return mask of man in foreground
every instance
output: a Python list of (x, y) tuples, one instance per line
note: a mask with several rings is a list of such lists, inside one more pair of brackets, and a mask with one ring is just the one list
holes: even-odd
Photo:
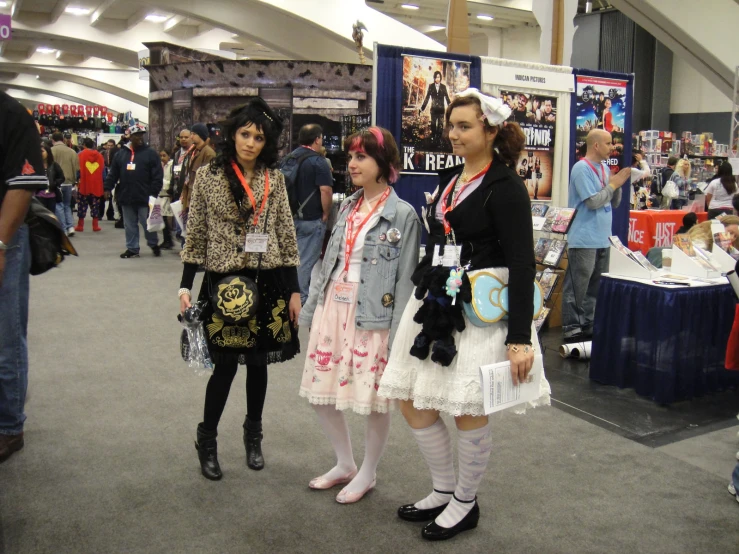
[(4, 92), (0, 92), (0, 463), (24, 446), (23, 431), (25, 419), (24, 407), (28, 380), (27, 330), (29, 301), (29, 275), (31, 260), (28, 227), (23, 223), (34, 192), (45, 189), (48, 185), (41, 155), (40, 136), (32, 118), (24, 107)]

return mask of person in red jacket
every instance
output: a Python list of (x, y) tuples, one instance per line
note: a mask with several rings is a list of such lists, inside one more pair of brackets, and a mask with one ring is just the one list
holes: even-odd
[(104, 196), (103, 173), (105, 166), (105, 162), (101, 153), (95, 149), (95, 142), (87, 137), (83, 142), (84, 149), (79, 155), (79, 162), (80, 172), (79, 187), (78, 224), (75, 228), (75, 232), (82, 232), (84, 228), (84, 221), (89, 205), (93, 221), (93, 232), (101, 231), (98, 222), (101, 215), (101, 204)]

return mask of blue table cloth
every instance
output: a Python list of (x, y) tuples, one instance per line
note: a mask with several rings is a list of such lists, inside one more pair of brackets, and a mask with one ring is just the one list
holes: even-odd
[(676, 288), (670, 289), (604, 276), (601, 281), (596, 307), (590, 377), (594, 381), (623, 388), (634, 388), (636, 392), (663, 404), (689, 399), (739, 384), (739, 372), (726, 370), (724, 366), (726, 347), (734, 317), (736, 297), (730, 285), (723, 285)]

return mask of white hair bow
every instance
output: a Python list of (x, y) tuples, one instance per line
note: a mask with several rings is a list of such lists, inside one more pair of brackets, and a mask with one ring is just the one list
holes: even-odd
[(513, 111), (497, 97), (485, 95), (475, 88), (469, 88), (457, 94), (458, 97), (473, 96), (479, 100), (484, 117), (490, 125), (495, 126), (503, 124), (510, 116)]

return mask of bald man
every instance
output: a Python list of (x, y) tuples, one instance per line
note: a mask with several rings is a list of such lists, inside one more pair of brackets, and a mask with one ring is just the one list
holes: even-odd
[(568, 266), (563, 286), (562, 324), (565, 340), (591, 339), (596, 300), (601, 274), (608, 270), (609, 254), (609, 237), (612, 233), (612, 210), (620, 205), (622, 194), (621, 188), (630, 177), (631, 168), (624, 168), (617, 174), (612, 176), (605, 162), (610, 156), (613, 145), (611, 134), (603, 130), (595, 129), (587, 135), (587, 155), (573, 166), (569, 186), (569, 207), (578, 209), (568, 234)]

